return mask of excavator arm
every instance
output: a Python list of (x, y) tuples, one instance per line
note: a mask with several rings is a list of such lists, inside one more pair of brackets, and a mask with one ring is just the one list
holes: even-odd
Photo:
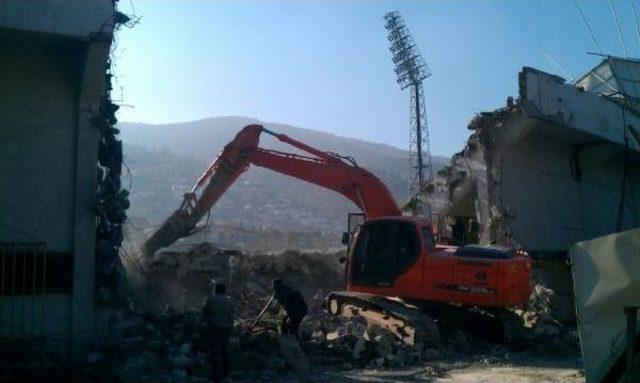
[[(143, 255), (150, 257), (159, 249), (195, 232), (197, 224), (241, 174), (252, 164), (300, 179), (337, 192), (349, 199), (361, 209), (367, 218), (386, 216), (399, 216), (401, 213), (392, 195), (380, 179), (366, 170), (357, 166), (353, 160), (331, 153), (321, 151), (284, 135), (273, 132), (259, 125), (249, 125), (242, 129), (230, 143), (226, 145), (222, 152), (197, 181), (191, 190), (185, 194), (182, 204), (153, 234), (142, 246)], [(265, 149), (258, 147), (261, 132), (269, 134), (307, 154), (305, 155)]]

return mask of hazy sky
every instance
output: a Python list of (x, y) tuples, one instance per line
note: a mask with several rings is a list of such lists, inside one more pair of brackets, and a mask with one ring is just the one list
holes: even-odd
[[(117, 116), (122, 121), (160, 123), (177, 122), (224, 115), (240, 115), (384, 143), (406, 149), (408, 145), (409, 94), (397, 85), (382, 16), (388, 11), (400, 10), (434, 75), (425, 81), (428, 120), (433, 154), (449, 155), (461, 149), (469, 134), (466, 123), (478, 112), (502, 107), (508, 95), (517, 95), (517, 73), (524, 65), (565, 76), (541, 52), (542, 48), (573, 76), (578, 77), (601, 60), (585, 53), (597, 50), (579, 15), (574, 0), (518, 1), (239, 1), (132, 0), (133, 8), (142, 19), (135, 28), (120, 30), (115, 51), (117, 84), (113, 97), (123, 105)], [(609, 1), (605, 0), (578, 0), (604, 52), (624, 56)], [(630, 56), (639, 56), (640, 46), (630, 0), (613, 0), (619, 15)], [(133, 13), (130, 1), (122, 0), (118, 4), (122, 12)]]

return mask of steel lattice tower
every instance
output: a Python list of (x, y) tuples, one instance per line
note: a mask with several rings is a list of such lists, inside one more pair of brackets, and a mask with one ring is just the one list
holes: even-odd
[(432, 168), (429, 135), (424, 97), (423, 80), (431, 75), (430, 69), (423, 58), (400, 14), (395, 11), (387, 13), (384, 17), (393, 61), (398, 82), (402, 89), (411, 88), (410, 118), (410, 162), (412, 171), (410, 183), (410, 195), (414, 197), (421, 193), (426, 181), (432, 178)]

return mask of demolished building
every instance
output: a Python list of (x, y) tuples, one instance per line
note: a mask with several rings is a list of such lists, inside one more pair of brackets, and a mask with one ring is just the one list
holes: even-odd
[(506, 107), (490, 112), (481, 113), (470, 122), (469, 129), (473, 131), (464, 149), (453, 157), (449, 166), (438, 173), (425, 189), (438, 218), (441, 237), (455, 244), (472, 243), (524, 247), (536, 261), (538, 279), (555, 288), (558, 294), (565, 297), (561, 317), (572, 318), (573, 310), (570, 271), (564, 264), (569, 246), (576, 242), (640, 226), (640, 111), (638, 102), (640, 94), (640, 61), (607, 56), (600, 64), (575, 83), (569, 84), (562, 78), (526, 66), (518, 75), (519, 97), (515, 100), (508, 98)]
[(0, 3), (0, 153), (0, 339), (3, 343), (16, 340), (23, 345), (30, 341), (47, 351), (53, 351), (67, 361), (84, 359), (107, 339), (119, 284), (124, 277), (118, 253), (128, 200), (127, 193), (120, 185), (122, 146), (116, 135), (114, 112), (118, 109), (110, 100), (110, 53), (115, 27), (129, 18), (116, 11), (114, 0), (86, 1), (5, 0)]

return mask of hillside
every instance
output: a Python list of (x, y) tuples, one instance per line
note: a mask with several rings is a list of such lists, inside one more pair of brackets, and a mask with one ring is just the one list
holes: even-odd
[[(134, 123), (120, 123), (121, 136), (125, 144), (125, 161), (131, 172), (131, 202), (130, 215), (146, 218), (153, 222), (159, 222), (178, 206), (184, 194), (206, 167), (241, 128), (250, 123), (261, 123), (271, 130), (283, 133), (324, 150), (351, 156), (361, 165), (380, 177), (388, 186), (399, 201), (403, 201), (407, 198), (408, 175), (408, 152), (390, 146), (342, 137), (322, 132), (285, 125), (265, 123), (243, 117), (221, 117), (176, 124), (155, 125)], [(212, 221), (254, 228), (275, 228), (283, 230), (342, 232), (347, 213), (358, 210), (353, 204), (336, 193), (263, 169), (253, 167), (244, 174), (221, 199), (212, 211)], [(291, 150), (268, 135), (262, 135), (261, 146), (274, 149)], [(434, 160), (435, 169), (440, 169), (448, 160), (437, 156)], [(127, 184), (127, 176), (122, 183)]]

